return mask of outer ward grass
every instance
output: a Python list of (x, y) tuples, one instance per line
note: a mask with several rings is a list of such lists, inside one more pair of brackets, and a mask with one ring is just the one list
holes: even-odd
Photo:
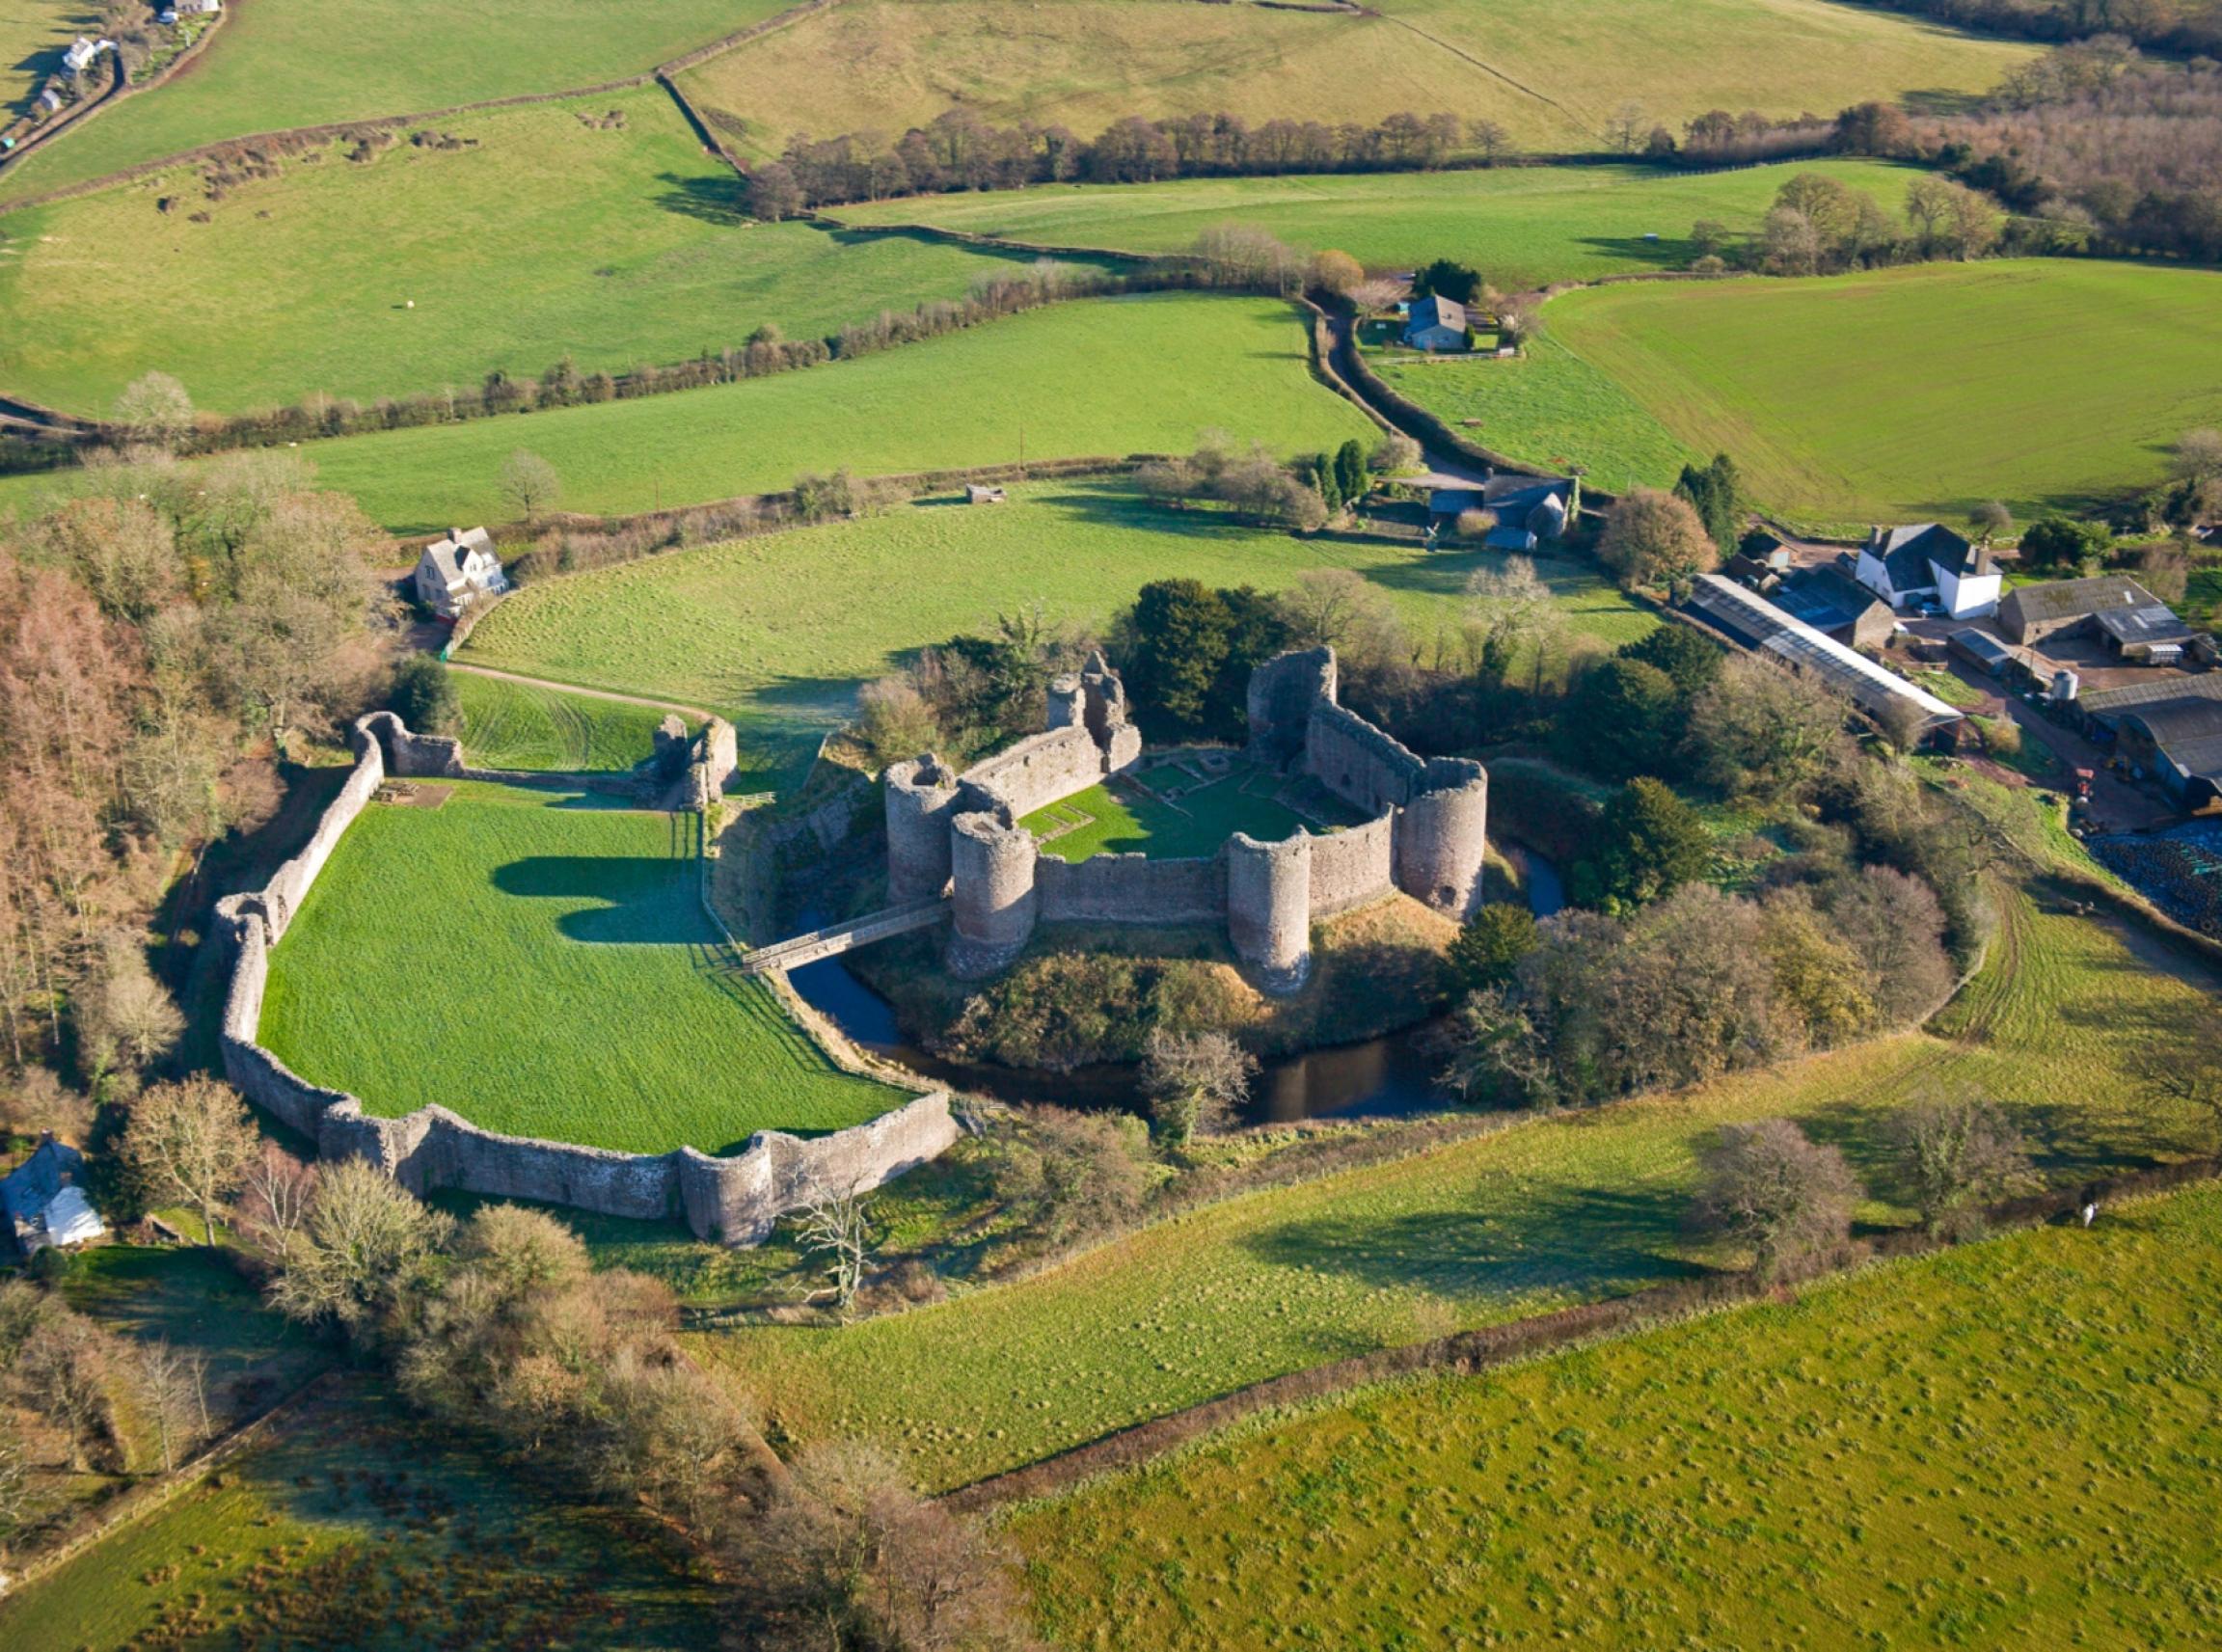
[(1412, 269), (1437, 257), (1451, 257), (1478, 268), (1492, 284), (1508, 291), (1628, 272), (1683, 267), (1697, 255), (1686, 237), (1693, 223), (1709, 218), (1744, 233), (1757, 230), (1782, 182), (1801, 173), (1818, 172), (1895, 206), (1915, 170), (1868, 161), (1828, 159), (1690, 176), (1633, 166), (1523, 167), (1450, 172), (1198, 179), (1123, 186), (1042, 186), (1019, 191), (934, 196), (831, 209), (835, 217), (854, 225), (916, 223), (1038, 243), (1159, 253), (1189, 249), (1203, 230), (1228, 223), (1257, 226), (1304, 250), (1340, 248), (1373, 269)]
[(1145, 1470), (1019, 1512), (1012, 1524), (1043, 1619), (1061, 1645), (1148, 1648), (1535, 1644), (2157, 1646), (2205, 1638), (2219, 1554), (2215, 1462), (2222, 1449), (2222, 1364), (2214, 1360), (2210, 1307), (2222, 1285), (2222, 1191), (2208, 1187), (2108, 1211), (2096, 1229), (2046, 1228), (1806, 1289), (1794, 1302), (1737, 1311), (1477, 1376), (1433, 1378), (1246, 1426)]
[[(1694, 1247), (1682, 1227), (1699, 1151), (1724, 1123), (1788, 1115), (1842, 1149), (1874, 1187), (1883, 1187), (1883, 1121), (1890, 1110), (1926, 1095), (1965, 1086), (1998, 1100), (2035, 1140), (2041, 1170), (2055, 1181), (2208, 1145), (2201, 1122), (2162, 1103), (2135, 1074), (2143, 1057), (2210, 1037), (2216, 1002), (2207, 990), (2156, 970), (2149, 945), (2106, 925), (2041, 911), (2018, 898), (1989, 965), (1933, 1029), (1600, 1111), (1508, 1122), (1501, 1132), (1410, 1159), (1233, 1200), (1135, 1232), (1025, 1283), (965, 1294), (940, 1306), (835, 1330), (766, 1328), (689, 1339), (691, 1349), (758, 1399), (792, 1436), (877, 1435), (930, 1487), (960, 1484), (1287, 1370), (1673, 1279), (1735, 1259)], [(1861, 1211), (1866, 1221), (1910, 1221), (1910, 1212), (1878, 1201)]]
[(2047, 507), (2072, 507), (2160, 477), (2167, 448), (2185, 429), (2222, 421), (2222, 279), (2208, 272), (2137, 263), (2005, 260), (1913, 266), (1816, 281), (1747, 281), (1595, 288), (1563, 295), (1545, 309), (1551, 341), (1528, 362), (1404, 371), (1398, 386), (1450, 418), (1480, 418), (1479, 440), (1520, 458), (1570, 453), (1605, 480), (1669, 481), (1678, 451), (1733, 453), (1755, 500), (1807, 522), (1958, 519), (1985, 499), (2001, 498), (2024, 519)]
[[(1285, 453), (1334, 447), (1346, 439), (1377, 440), (1373, 425), (1311, 377), (1305, 331), (1294, 309), (1278, 301), (1173, 294), (1064, 304), (849, 362), (689, 393), (316, 442), (304, 448), (324, 486), (353, 494), (372, 518), (399, 534), (509, 517), (497, 478), (509, 453), (524, 447), (549, 459), (560, 476), (564, 509), (620, 515), (789, 487), (799, 474), (846, 468), (862, 476), (1008, 463), (1017, 459), (1187, 450), (1211, 427), (1267, 441)], [(0, 479), (0, 508), (28, 506), (70, 485), (68, 474)]]
[[(1353, 568), (1387, 594), (1420, 641), (1457, 637), (1465, 583), (1476, 570), (1504, 561), (1493, 553), (1426, 554), (1392, 545), (1311, 539), (1235, 526), (1211, 512), (1168, 512), (1111, 483), (1042, 483), (1014, 491), (1004, 507), (965, 507), (945, 498), (845, 524), (763, 536), (542, 582), (509, 598), (476, 627), (460, 657), (468, 662), (582, 686), (636, 692), (722, 711), (737, 718), (745, 745), (803, 749), (852, 712), (857, 681), (893, 670), (922, 647), (993, 625), (996, 614), (1038, 601), (1052, 614), (1088, 624), (1106, 623), (1150, 580), (1187, 575), (1220, 586), (1287, 587), (1309, 568)], [(1655, 622), (1584, 561), (1540, 559), (1572, 630), (1613, 644), (1644, 634)]]
[(1883, 14), (1813, 0), (1606, 0), (1572, 8), (1543, 0), (1507, 0), (1481, 10), (1467, 0), (1418, 0), (1362, 15), (1184, 5), (1171, 0), (1058, 0), (1018, 9), (979, 0), (874, 0), (824, 12), (715, 58), (685, 76), (690, 96), (746, 122), (746, 143), (760, 151), (778, 149), (790, 133), (874, 129), (892, 135), (962, 104), (991, 121), (1064, 124), (1088, 137), (1121, 118), (1231, 111), (1256, 125), (1274, 119), (1372, 122), (1397, 110), (1493, 118), (1532, 149), (1597, 149), (1611, 111), (1632, 97), (1672, 126), (1715, 106), (1784, 115), (1916, 92), (1983, 92), (2034, 48), (1968, 36)]
[(730, 1151), (761, 1127), (814, 1133), (865, 1121), (903, 1101), (903, 1094), (840, 1072), (789, 1019), (762, 982), (740, 978), (701, 905), (692, 818), (604, 807), (589, 797), (466, 783), (439, 809), (370, 805), (346, 832), (275, 954), (262, 1023), (263, 1043), (306, 1079), (354, 1093), (373, 1115), (397, 1116), (435, 1101), (492, 1130), (652, 1154), (689, 1144), (709, 1153)]
[(582, 373), (680, 360), (743, 341), (761, 323), (803, 339), (930, 298), (961, 296), (983, 273), (1011, 268), (1019, 258), (921, 240), (843, 235), (803, 224), (748, 224), (731, 170), (706, 155), (666, 94), (655, 87), (441, 120), (417, 129), (469, 142), (453, 149), (400, 143), (356, 164), (342, 142), (281, 161), (280, 176), (238, 183), (208, 201), (205, 166), (179, 169), (0, 219), (0, 306), (13, 319), (0, 339), (0, 386), (85, 415), (104, 415), (122, 387), (151, 366), (179, 377), (201, 407), (232, 413), (319, 393), (361, 400), (447, 390), (474, 393), (488, 370), (536, 376), (568, 353)]
[(616, 8), (581, 0), (533, 0), (529, 6), (490, 6), (460, 0), (254, 0), (229, 10), (217, 36), (187, 69), (158, 87), (130, 95), (0, 176), (0, 201), (22, 198), (228, 139), (290, 128), (406, 114), (495, 98), (588, 86), (638, 72), (777, 13), (784, 0), (641, 0)]

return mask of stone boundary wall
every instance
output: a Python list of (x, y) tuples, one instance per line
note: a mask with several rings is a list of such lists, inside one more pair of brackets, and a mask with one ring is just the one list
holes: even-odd
[(1214, 925), (1224, 921), (1227, 909), (1227, 882), (1224, 857), (1153, 859), (1140, 853), (1097, 854), (1076, 863), (1044, 854), (1036, 865), (1040, 920), (1135, 925)]
[(350, 732), (356, 766), (301, 853), (280, 868), (265, 888), (218, 902), (218, 936), (234, 951), (220, 1037), (225, 1076), (249, 1099), (316, 1144), (319, 1158), (367, 1158), (418, 1195), (439, 1188), (569, 1205), (606, 1215), (643, 1220), (685, 1219), (696, 1236), (736, 1245), (760, 1243), (782, 1214), (803, 1204), (813, 1186), (873, 1188), (943, 1151), (959, 1135), (946, 1092), (928, 1093), (867, 1124), (807, 1140), (775, 1130), (757, 1131), (737, 1154), (720, 1158), (687, 1147), (655, 1156), (492, 1133), (435, 1104), (397, 1118), (373, 1117), (351, 1095), (307, 1082), (257, 1042), (270, 953), (340, 838), (389, 774), (506, 778), (506, 772), (474, 770), (464, 764), (459, 742), (411, 733), (393, 713), (360, 718)]

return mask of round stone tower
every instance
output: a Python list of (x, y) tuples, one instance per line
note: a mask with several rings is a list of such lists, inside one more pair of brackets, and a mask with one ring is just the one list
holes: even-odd
[(1487, 774), (1481, 765), (1470, 760), (1438, 758), (1427, 761), (1424, 777), (1396, 822), (1396, 875), (1398, 886), (1411, 896), (1450, 916), (1463, 920), (1479, 905), (1487, 842)]
[(890, 765), (884, 772), (884, 805), (888, 851), (888, 901), (893, 906), (937, 897), (949, 883), (951, 873), (951, 827), (959, 794), (956, 774), (938, 758), (931, 754)]
[(1009, 966), (1029, 939), (1037, 917), (1036, 841), (1031, 833), (991, 814), (974, 812), (958, 815), (950, 834), (954, 929), (948, 959), (950, 970), (961, 977), (979, 978)]
[(1230, 938), (1237, 955), (1256, 971), (1265, 991), (1280, 994), (1292, 992), (1306, 981), (1310, 964), (1311, 875), (1312, 838), (1301, 830), (1283, 843), (1260, 843), (1238, 831), (1226, 843), (1227, 905)]

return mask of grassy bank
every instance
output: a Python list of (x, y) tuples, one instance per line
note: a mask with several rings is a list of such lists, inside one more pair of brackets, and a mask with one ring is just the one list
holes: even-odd
[(465, 718), (461, 734), (467, 758), (474, 765), (495, 768), (585, 772), (627, 772), (652, 754), (654, 734), (665, 714), (653, 708), (478, 676), (466, 670), (450, 673)]
[(789, 1019), (764, 983), (739, 977), (700, 904), (692, 818), (613, 809), (578, 796), (465, 783), (437, 810), (374, 804), (350, 827), (274, 956), (261, 1041), (305, 1078), (356, 1094), (371, 1114), (393, 1117), (435, 1101), (492, 1130), (652, 1154), (689, 1144), (711, 1153), (730, 1151), (760, 1127), (814, 1133), (861, 1122), (903, 1102), (904, 1094), (839, 1072)]
[(582, 374), (676, 361), (743, 341), (761, 324), (805, 339), (928, 299), (960, 297), (982, 273), (1017, 267), (1018, 259), (908, 239), (846, 237), (802, 224), (747, 224), (732, 171), (706, 153), (667, 95), (655, 87), (447, 119), (418, 129), (438, 143), (400, 142), (357, 161), (343, 140), (280, 160), (275, 177), (230, 180), (212, 200), (205, 163), (0, 219), (0, 304), (14, 321), (0, 343), (0, 387), (73, 412), (104, 416), (120, 389), (151, 366), (179, 378), (201, 408), (234, 413), (320, 393), (363, 401), (447, 390), (474, 396), (488, 371), (536, 377), (568, 354)]
[[(1287, 1370), (1679, 1277), (1727, 1259), (1694, 1246), (1682, 1226), (1699, 1150), (1722, 1123), (1790, 1114), (1875, 1174), (1887, 1111), (1938, 1090), (1965, 1086), (1998, 1099), (2034, 1136), (2045, 1174), (2062, 1180), (2205, 1144), (2198, 1121), (2155, 1097), (2136, 1072), (2147, 1056), (2210, 1036), (2214, 998), (2149, 965), (2122, 933), (2018, 902), (1989, 966), (1934, 1029), (1603, 1111), (1536, 1121), (1415, 1159), (1228, 1202), (1118, 1241), (1030, 1282), (843, 1330), (765, 1329), (693, 1341), (695, 1353), (728, 1371), (795, 1435), (864, 1433), (882, 1437), (929, 1485), (956, 1485)], [(1905, 1221), (1907, 1212), (1881, 1202), (1862, 1211), (1868, 1221)]]
[(1441, 256), (1477, 267), (1491, 284), (1508, 292), (1557, 282), (1685, 266), (1697, 253), (1685, 237), (1694, 222), (1709, 218), (1738, 231), (1756, 230), (1783, 180), (1814, 171), (1896, 204), (1914, 171), (1872, 161), (1821, 159), (1699, 175), (1670, 173), (1639, 166), (1531, 167), (1461, 172), (1193, 179), (1125, 186), (1045, 186), (1012, 192), (938, 196), (832, 209), (847, 224), (918, 223), (1012, 239), (1154, 253), (1186, 250), (1208, 228), (1233, 223), (1259, 227), (1302, 249), (1340, 248), (1373, 269), (1412, 269)]
[[(1014, 493), (1002, 508), (965, 508), (944, 498), (855, 522), (759, 537), (544, 582), (505, 601), (471, 636), (463, 660), (556, 681), (640, 693), (725, 711), (740, 719), (745, 748), (805, 754), (826, 728), (850, 716), (856, 682), (896, 668), (920, 649), (961, 632), (991, 629), (997, 614), (1039, 601), (1051, 614), (1092, 626), (1105, 624), (1149, 580), (1187, 575), (1216, 585), (1285, 589), (1312, 567), (1352, 568), (1387, 594), (1421, 642), (1457, 638), (1467, 579), (1503, 558), (1480, 551), (1432, 555), (1396, 545), (1309, 539), (1237, 526), (1216, 513), (1165, 511), (1114, 483), (1041, 483)], [(1585, 561), (1546, 559), (1537, 565), (1556, 589), (1571, 631), (1613, 643), (1640, 635), (1656, 623)]]
[(1751, 1308), (1476, 1377), (1444, 1376), (1255, 1425), (1156, 1466), (1021, 1513), (1013, 1524), (1043, 1619), (1061, 1644), (1136, 1647), (1531, 1643), (1558, 1637), (1588, 1644), (2173, 1644), (2200, 1638), (2218, 1556), (2215, 1479), (2222, 1368), (2196, 1353), (2222, 1273), (2222, 1193), (2207, 1187), (2108, 1213), (2096, 1230), (2046, 1229), (1805, 1290), (1795, 1303)]
[(1963, 518), (1976, 502), (1998, 497), (2023, 518), (2159, 480), (2168, 446), (2185, 430), (2222, 418), (2222, 279), (2208, 272), (2146, 265), (2051, 260), (1914, 266), (1816, 281), (1752, 281), (1601, 288), (1568, 294), (1547, 307), (1551, 339), (1530, 361), (1404, 372), (1397, 387), (1450, 419), (1479, 419), (1477, 439), (1524, 460), (1574, 456), (1604, 481), (1670, 481), (1679, 453), (1732, 452), (1753, 498), (1774, 510), (1819, 523)]

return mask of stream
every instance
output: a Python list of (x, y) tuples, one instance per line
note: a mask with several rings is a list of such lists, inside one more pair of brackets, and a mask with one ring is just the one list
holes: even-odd
[[(891, 1006), (849, 969), (842, 958), (832, 958), (798, 968), (789, 976), (798, 993), (839, 1027), (852, 1041), (937, 1083), (1013, 1103), (1049, 1103), (1076, 1108), (1143, 1111), (1135, 1070), (1131, 1065), (1109, 1064), (1058, 1072), (945, 1060), (905, 1041)], [(1263, 1060), (1243, 1122), (1254, 1124), (1333, 1117), (1393, 1117), (1439, 1110), (1446, 1102), (1432, 1082), (1436, 1060), (1425, 1052), (1426, 1024), (1359, 1043)], [(1534, 915), (1546, 917), (1563, 906), (1562, 882), (1552, 863), (1518, 845), (1500, 842), (1498, 848), (1521, 873)], [(820, 914), (806, 909), (798, 920), (803, 929), (815, 926)]]

